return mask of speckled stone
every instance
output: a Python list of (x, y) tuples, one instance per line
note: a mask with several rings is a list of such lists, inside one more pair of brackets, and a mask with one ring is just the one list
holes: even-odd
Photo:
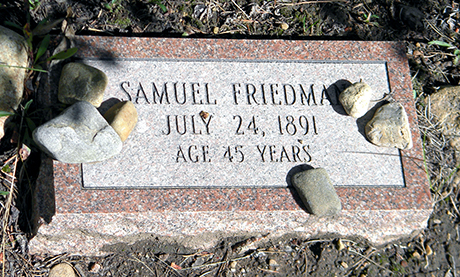
[[(4, 66), (0, 66), (0, 110), (13, 112), (13, 109), (17, 109), (23, 95), (24, 80), (26, 76), (26, 69)], [(22, 67), (28, 67), (29, 62), (27, 53), (28, 49), (25, 39), (17, 33), (0, 25), (0, 61), (6, 65)]]
[(366, 124), (365, 129), (366, 135), (373, 144), (384, 147), (393, 147), (401, 149), (408, 149), (412, 148), (412, 138), (407, 116), (403, 106), (399, 103), (394, 102), (383, 105), (376, 111), (373, 118)]
[(353, 84), (344, 90), (339, 96), (339, 100), (346, 112), (351, 116), (355, 118), (358, 118), (362, 116), (367, 112), (369, 107), (370, 101), (373, 95), (371, 87), (367, 84), (363, 82), (358, 82)]
[[(394, 94), (394, 99), (403, 105), (407, 113), (414, 140), (413, 149), (398, 151), (398, 158), (402, 167), (405, 181), (403, 186), (337, 186), (336, 191), (342, 203), (342, 212), (333, 219), (313, 216), (303, 210), (300, 199), (288, 187), (206, 187), (157, 188), (89, 189), (84, 187), (82, 166), (43, 160), (37, 187), (37, 216), (42, 223), (37, 235), (30, 242), (30, 253), (60, 253), (64, 252), (101, 255), (107, 253), (109, 245), (121, 242), (128, 243), (157, 236), (196, 248), (212, 247), (224, 237), (238, 235), (253, 235), (270, 233), (273, 238), (290, 233), (302, 238), (307, 238), (327, 232), (349, 236), (361, 236), (376, 244), (386, 243), (405, 236), (424, 228), (432, 209), (429, 186), (424, 171), (420, 135), (416, 122), (417, 117), (412, 97), (411, 79), (403, 43), (395, 42), (263, 40), (174, 39), (160, 38), (81, 37), (75, 36), (75, 43), (80, 50), (77, 54), (79, 59), (90, 59), (105, 58), (108, 66), (119, 66), (123, 61), (153, 59), (176, 61), (231, 61), (238, 60), (260, 62), (306, 62), (310, 61), (382, 63), (386, 67), (387, 85)], [(368, 152), (343, 152), (349, 155), (349, 162), (372, 154)], [(352, 179), (361, 168), (357, 166), (348, 178)], [(341, 115), (354, 123), (355, 119)], [(131, 135), (135, 134), (139, 123)], [(126, 142), (134, 141), (131, 137)]]
[(59, 101), (65, 104), (73, 104), (79, 101), (86, 101), (97, 107), (101, 105), (103, 98), (104, 92), (108, 82), (107, 76), (101, 71), (93, 67), (80, 63), (69, 63), (64, 66), (61, 74), (58, 97)]
[(460, 86), (452, 86), (443, 88), (431, 95), (427, 104), (431, 104), (431, 112), (435, 117), (436, 121), (440, 124), (440, 129), (442, 133), (450, 139), (450, 145), (460, 152), (460, 121), (458, 120), (460, 116)]
[(293, 176), (292, 183), (297, 192), (309, 211), (313, 214), (320, 217), (327, 216), (332, 216), (338, 214), (341, 210), (341, 203), (327, 172), (325, 169), (320, 168), (318, 169), (311, 169), (298, 173)]
[(40, 149), (55, 159), (67, 163), (85, 163), (102, 161), (110, 158), (119, 153), (122, 147), (122, 143), (117, 133), (108, 124), (93, 105), (87, 102), (83, 101), (74, 104), (57, 117), (36, 128), (33, 133), (33, 138)]
[(125, 141), (134, 128), (138, 120), (138, 115), (137, 111), (135, 107), (131, 101), (124, 101), (116, 104), (109, 109), (104, 115), (104, 117), (110, 125), (120, 137), (122, 141)]

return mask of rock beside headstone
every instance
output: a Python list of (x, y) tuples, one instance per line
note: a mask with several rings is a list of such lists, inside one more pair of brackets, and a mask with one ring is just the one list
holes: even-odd
[(316, 169), (311, 169), (295, 174), (292, 179), (292, 183), (306, 207), (311, 213), (320, 217), (327, 216), (332, 216), (338, 214), (341, 210), (341, 203), (326, 170), (321, 168)]
[(5, 133), (5, 126), (6, 128), (5, 124), (7, 120), (10, 117), (8, 116), (3, 116), (5, 117), (0, 117), (0, 140), (4, 137)]
[(73, 104), (79, 101), (85, 101), (90, 103), (96, 107), (100, 106), (103, 100), (103, 95), (107, 85), (108, 81), (106, 74), (98, 69), (81, 63), (69, 63), (64, 66), (62, 71), (59, 83), (58, 98), (59, 101), (65, 104)]
[(339, 100), (346, 112), (351, 116), (355, 118), (358, 118), (364, 115), (368, 110), (372, 95), (372, 90), (370, 86), (363, 82), (357, 82), (346, 88), (343, 92), (339, 94)]
[(450, 145), (460, 152), (460, 120), (459, 122), (460, 114), (460, 86), (453, 86), (451, 87), (446, 87), (441, 89), (437, 92), (431, 95), (430, 100), (431, 104), (430, 107), (431, 112), (435, 117), (436, 120), (439, 124), (440, 130), (442, 134), (450, 139)]
[(11, 30), (4, 27), (0, 26), (0, 61), (3, 65), (0, 68), (0, 110), (12, 112), (14, 108), (17, 109), (21, 101), (23, 94), (24, 82), (26, 75), (26, 69), (13, 67), (8, 66), (28, 67), (28, 53), (26, 41), (22, 36)]
[(66, 110), (60, 115), (37, 128), (33, 133), (33, 138), (41, 150), (45, 152), (55, 159), (67, 163), (86, 163), (103, 161), (112, 157), (120, 152), (122, 147), (122, 141), (115, 131), (106, 121), (94, 106), (87, 102), (77, 102)]
[(373, 118), (365, 125), (365, 133), (370, 142), (376, 145), (384, 147), (392, 147), (402, 149), (408, 149), (412, 148), (412, 138), (407, 115), (403, 106), (399, 103), (394, 102), (381, 106), (375, 113)]
[(74, 270), (72, 266), (66, 263), (61, 263), (52, 267), (49, 273), (49, 277), (75, 277), (76, 275)]
[(138, 120), (138, 116), (137, 111), (134, 105), (131, 101), (123, 101), (125, 102), (120, 102), (111, 107), (104, 115), (104, 117), (110, 125), (120, 137), (122, 141), (125, 141), (134, 128)]

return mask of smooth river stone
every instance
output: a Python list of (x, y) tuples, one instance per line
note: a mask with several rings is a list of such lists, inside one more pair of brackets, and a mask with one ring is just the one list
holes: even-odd
[(59, 84), (58, 99), (61, 103), (68, 104), (73, 104), (79, 101), (87, 101), (96, 107), (100, 106), (103, 100), (104, 92), (108, 82), (106, 74), (98, 69), (81, 63), (69, 63), (64, 66), (62, 71)]
[(311, 213), (320, 217), (327, 216), (332, 216), (338, 214), (342, 208), (340, 200), (337, 194), (326, 170), (321, 168), (316, 169), (312, 169), (300, 172), (294, 175), (292, 179), (292, 183), (306, 207)]

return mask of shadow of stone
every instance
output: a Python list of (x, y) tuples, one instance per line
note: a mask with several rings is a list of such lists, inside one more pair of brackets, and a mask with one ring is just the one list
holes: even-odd
[(356, 123), (358, 128), (358, 132), (368, 141), (367, 137), (365, 133), (365, 127), (368, 122), (372, 119), (377, 109), (390, 102), (386, 101), (381, 101), (377, 103), (366, 113), (366, 114), (356, 120)]
[[(41, 222), (51, 223), (52, 219), (56, 212), (53, 159), (49, 157), (45, 154), (41, 154), (32, 166), (38, 170), (36, 179), (22, 186), (27, 195), (24, 199), (21, 209), (22, 222), (21, 227), (33, 237), (37, 232)], [(59, 82), (63, 66), (70, 62), (80, 62), (82, 59), (77, 56), (64, 60), (52, 61), (47, 68), (48, 72), (39, 74), (39, 84), (34, 97), (40, 109), (40, 115), (43, 122), (50, 120), (62, 112), (66, 105), (62, 104), (58, 102), (58, 94)], [(55, 53), (72, 47), (76, 47), (81, 51), (85, 48), (92, 47), (88, 45), (82, 45), (82, 39), (78, 43), (67, 38), (62, 39), (55, 37), (53, 42), (49, 45), (57, 45), (55, 48)], [(102, 49), (95, 49), (96, 53), (100, 54), (103, 61), (113, 66), (117, 65), (113, 56), (109, 51)], [(104, 102), (104, 108), (108, 109), (119, 100), (113, 99), (109, 99)]]
[(291, 193), (296, 203), (305, 211), (311, 214), (312, 214), (311, 209), (307, 204), (302, 201), (296, 190), (293, 186), (291, 181), (293, 176), (298, 173), (301, 172), (312, 169), (314, 169), (313, 167), (307, 164), (302, 164), (294, 167), (287, 173), (286, 178), (286, 182)]
[(335, 112), (336, 112), (341, 115), (344, 115), (348, 116), (348, 115), (341, 104), (339, 100), (339, 95), (347, 88), (352, 84), (351, 82), (347, 80), (341, 79), (332, 84), (327, 88), (323, 88), (326, 90), (326, 95), (327, 99), (330, 103)]
[(115, 98), (112, 97), (112, 98), (105, 100), (107, 101), (102, 102), (100, 107), (98, 109), (99, 112), (103, 115), (113, 106), (118, 103), (121, 102), (119, 99)]

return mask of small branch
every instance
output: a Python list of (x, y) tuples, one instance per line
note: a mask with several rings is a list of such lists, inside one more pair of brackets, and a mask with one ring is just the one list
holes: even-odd
[(294, 3), (279, 3), (280, 6), (293, 6), (307, 4), (315, 4), (326, 3), (339, 2), (346, 3), (347, 5), (348, 1), (346, 0), (320, 0), (316, 1), (306, 1)]

